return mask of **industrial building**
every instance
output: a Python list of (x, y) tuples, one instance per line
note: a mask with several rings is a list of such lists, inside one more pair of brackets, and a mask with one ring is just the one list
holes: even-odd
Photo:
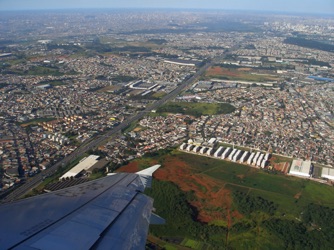
[(251, 165), (253, 159), (255, 155), (255, 152), (252, 152), (250, 156), (247, 161), (247, 164), (250, 165)]
[(242, 163), (247, 161), (250, 154), (248, 151), (245, 151), (240, 159), (240, 163), (241, 161)]
[(264, 158), (264, 160), (268, 161), (271, 155), (269, 154), (271, 153), (267, 153)]
[(182, 145), (180, 147), (181, 150), (185, 150), (187, 146), (187, 144), (186, 143), (182, 143)]
[(208, 149), (209, 148), (203, 147), (202, 147), (200, 151), (201, 154), (205, 154)]
[(261, 153), (259, 152), (257, 152), (254, 157), (252, 163), (254, 165), (256, 165), (258, 159)]
[(243, 153), (243, 151), (242, 150), (238, 150), (235, 154), (232, 159), (232, 161), (236, 162), (237, 161), (242, 157)]
[[(182, 143), (180, 147), (181, 150), (184, 150), (189, 152), (198, 153), (203, 155), (212, 156), (216, 158), (227, 159), (231, 160), (229, 161), (244, 163), (250, 165), (254, 165), (254, 166), (263, 168), (267, 167), (269, 162), (269, 158), (271, 157), (270, 153), (254, 152), (245, 151), (240, 149), (220, 146), (215, 152), (213, 147), (208, 146), (209, 143), (201, 143), (195, 144), (194, 140), (189, 140), (188, 143)], [(211, 144), (215, 142), (213, 137), (210, 141)], [(333, 177), (334, 179), (334, 174)]]
[(216, 141), (216, 138), (211, 138), (208, 142), (209, 145), (214, 145)]
[(186, 149), (188, 152), (192, 150), (194, 147), (194, 145), (190, 144), (189, 144)]
[(260, 155), (257, 161), (256, 166), (260, 167), (263, 159), (265, 155), (264, 154), (260, 154)]
[(193, 152), (197, 153), (198, 152), (200, 151), (200, 146), (196, 146), (193, 148)]
[(194, 67), (200, 63), (199, 61), (188, 60), (176, 59), (168, 59), (164, 60), (164, 63), (168, 63), (173, 64), (185, 66), (194, 66)]
[(232, 159), (234, 155), (237, 151), (238, 150), (234, 148), (231, 153), (228, 157), (229, 160), (233, 160)]
[(213, 152), (213, 148), (208, 148), (207, 153), (205, 153), (209, 156), (211, 156)]
[(227, 148), (226, 149), (222, 154), (221, 159), (225, 159), (227, 156), (228, 158), (228, 156), (232, 150), (233, 149), (229, 147)]
[(224, 147), (220, 146), (214, 154), (214, 157), (220, 157), (223, 151), (224, 151)]
[(89, 156), (84, 158), (75, 166), (70, 170), (60, 177), (59, 180), (69, 178), (78, 176), (78, 175), (84, 171), (86, 171), (98, 162), (98, 160), (97, 159), (101, 156), (95, 155), (91, 155)]
[(263, 168), (265, 168), (268, 162), (268, 161), (264, 159), (262, 162), (260, 167)]
[(300, 159), (296, 160), (293, 160), (289, 173), (291, 175), (293, 175), (305, 177), (310, 177), (312, 173), (311, 165), (311, 161), (304, 161)]
[(334, 180), (334, 168), (330, 168), (324, 167), (323, 169), (322, 167), (322, 172), (321, 177), (324, 178), (332, 180)]

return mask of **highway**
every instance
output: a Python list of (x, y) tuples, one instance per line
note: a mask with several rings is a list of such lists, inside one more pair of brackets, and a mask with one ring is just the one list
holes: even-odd
[(101, 144), (108, 138), (110, 138), (124, 129), (129, 125), (145, 116), (149, 112), (156, 109), (165, 103), (175, 98), (185, 89), (192, 84), (205, 72), (207, 68), (211, 66), (214, 62), (213, 61), (207, 63), (200, 68), (194, 75), (185, 81), (176, 88), (161, 99), (155, 102), (144, 110), (139, 112), (135, 115), (125, 120), (120, 124), (116, 127), (110, 130), (103, 135), (95, 137), (82, 145), (78, 148), (72, 153), (61, 160), (52, 166), (38, 174), (32, 177), (28, 178), (26, 183), (22, 184), (1, 200), (1, 203), (5, 203), (13, 201), (18, 199), (23, 196), (27, 193), (32, 189), (38, 186), (43, 180), (44, 176), (49, 176), (55, 173), (61, 166), (65, 166), (74, 160), (81, 156), (89, 150), (95, 148)]

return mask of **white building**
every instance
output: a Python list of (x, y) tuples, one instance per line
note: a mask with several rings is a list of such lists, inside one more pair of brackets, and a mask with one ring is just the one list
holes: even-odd
[(216, 142), (216, 138), (211, 138), (208, 142), (209, 145), (211, 145), (215, 143)]
[(261, 163), (265, 155), (264, 154), (260, 154), (260, 155), (257, 161), (256, 165), (259, 167), (261, 166)]
[(197, 153), (198, 152), (200, 151), (200, 146), (196, 146), (193, 148), (193, 152)]
[(224, 149), (224, 147), (220, 146), (214, 154), (214, 157), (218, 157), (221, 156), (222, 153)]
[(268, 161), (264, 159), (261, 164), (261, 168), (265, 168), (266, 165)]
[(101, 156), (95, 155), (91, 155), (89, 156), (84, 158), (75, 166), (70, 170), (64, 174), (64, 175), (59, 178), (60, 180), (63, 179), (77, 176), (79, 174), (83, 171), (85, 170), (86, 171), (99, 161), (97, 159)]
[(224, 159), (227, 157), (232, 150), (229, 146), (227, 149), (226, 147), (226, 149), (222, 154), (221, 158)]
[(208, 150), (206, 154), (209, 156), (211, 156), (213, 152), (213, 148), (208, 148)]
[(324, 167), (323, 169), (322, 167), (322, 172), (321, 177), (324, 178), (332, 180), (334, 180), (334, 168), (330, 168)]
[(181, 150), (185, 150), (187, 146), (187, 144), (186, 143), (182, 143), (182, 145), (180, 147)]
[(253, 159), (255, 155), (255, 152), (252, 152), (250, 156), (247, 161), (247, 164), (250, 165), (251, 165)]
[(232, 161), (237, 162), (235, 161), (239, 160), (242, 155), (243, 152), (240, 150), (238, 150), (235, 154), (232, 159)]
[(256, 165), (258, 159), (261, 153), (259, 152), (257, 152), (254, 157), (252, 163), (254, 165)]
[(200, 151), (201, 154), (207, 153), (206, 152), (208, 148), (204, 147), (202, 147)]
[(310, 177), (311, 173), (311, 161), (304, 161), (300, 159), (296, 159), (298, 160), (293, 160), (289, 173), (289, 174), (293, 175), (306, 177)]
[(194, 147), (194, 145), (190, 144), (189, 144), (186, 149), (188, 152), (192, 150)]
[(267, 153), (264, 158), (264, 160), (268, 161), (270, 156), (270, 155), (271, 154)]
[(240, 159), (240, 162), (244, 162), (249, 158), (247, 157), (251, 154), (247, 151), (245, 151)]
[(237, 150), (238, 149), (234, 148), (228, 158), (230, 160), (232, 160), (234, 155), (237, 151)]

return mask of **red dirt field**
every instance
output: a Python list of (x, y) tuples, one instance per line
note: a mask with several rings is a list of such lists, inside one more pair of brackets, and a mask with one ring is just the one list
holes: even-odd
[(141, 160), (137, 160), (129, 163), (129, 164), (123, 166), (117, 170), (115, 171), (118, 172), (123, 172), (134, 173), (139, 171), (145, 168), (158, 164), (160, 164), (158, 161), (149, 159), (144, 160), (146, 161)]
[[(227, 221), (227, 225), (230, 227), (235, 219), (239, 219), (243, 216), (236, 211), (230, 212), (232, 201), (230, 190), (224, 188), (224, 183), (213, 179), (205, 175), (194, 173), (195, 171), (186, 163), (181, 161), (177, 158), (172, 156), (167, 156), (164, 161), (161, 168), (154, 173), (155, 178), (159, 180), (174, 182), (181, 190), (186, 192), (193, 191), (195, 198), (193, 201), (189, 201), (191, 205), (197, 208), (198, 212), (198, 220), (202, 222), (208, 223), (221, 220), (223, 221)], [(136, 172), (138, 169), (138, 162), (133, 162), (119, 169), (120, 172)]]
[(206, 76), (216, 76), (237, 77), (241, 74), (235, 71), (228, 70), (230, 69), (225, 69), (218, 66), (214, 66), (216, 67), (210, 67), (206, 72)]
[[(154, 173), (154, 177), (159, 180), (172, 182), (178, 186), (182, 191), (187, 192), (192, 191), (196, 197), (193, 201), (189, 201), (192, 206), (196, 207), (198, 211), (198, 215), (197, 219), (202, 222), (207, 223), (218, 221), (226, 221), (228, 227), (231, 227), (234, 221), (241, 219), (243, 216), (237, 211), (231, 212), (232, 199), (230, 190), (223, 187), (225, 183), (213, 179), (203, 174), (197, 173), (186, 163), (173, 156), (167, 156), (164, 161), (161, 168)], [(139, 162), (132, 162), (120, 168), (117, 172), (135, 172), (139, 171)], [(152, 161), (152, 165), (157, 163)]]
[(289, 162), (274, 163), (274, 160), (275, 159), (270, 160), (273, 162), (272, 164), (274, 169), (283, 173), (286, 174), (288, 173), (290, 165)]
[(117, 172), (121, 172), (134, 173), (139, 171), (139, 166), (138, 162), (132, 162), (127, 165), (123, 166), (116, 171)]

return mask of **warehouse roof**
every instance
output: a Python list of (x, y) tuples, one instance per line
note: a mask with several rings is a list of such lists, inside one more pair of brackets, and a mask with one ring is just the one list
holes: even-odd
[(84, 170), (88, 170), (90, 168), (99, 161), (97, 159), (101, 156), (95, 155), (91, 155), (89, 156), (84, 158), (75, 166), (61, 177), (59, 178), (61, 179), (69, 177), (74, 177)]
[(299, 160), (294, 160), (292, 163), (289, 174), (294, 175), (308, 177), (310, 177), (311, 165), (311, 161), (305, 161), (298, 159)]

